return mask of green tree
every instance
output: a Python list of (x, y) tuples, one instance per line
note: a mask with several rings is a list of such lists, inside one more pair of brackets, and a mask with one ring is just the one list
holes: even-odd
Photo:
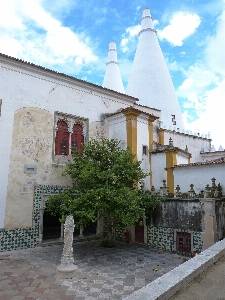
[[(141, 162), (135, 160), (135, 156), (128, 150), (121, 149), (119, 145), (119, 141), (103, 139), (100, 143), (95, 140), (90, 140), (87, 145), (83, 145), (82, 150), (73, 151), (73, 161), (67, 167), (65, 173), (69, 175), (72, 179), (73, 187), (58, 195), (50, 197), (46, 204), (46, 209), (53, 214), (59, 213), (65, 217), (69, 214), (73, 215), (77, 226), (84, 228), (91, 221), (93, 222), (101, 218), (106, 218), (108, 227), (108, 238), (109, 244), (112, 244), (112, 239), (113, 227), (120, 226), (124, 227), (134, 224), (154, 207), (155, 204), (158, 200), (151, 195), (137, 189), (137, 186), (141, 184), (143, 180), (148, 174), (141, 169)], [(152, 204), (148, 203), (149, 200)]]

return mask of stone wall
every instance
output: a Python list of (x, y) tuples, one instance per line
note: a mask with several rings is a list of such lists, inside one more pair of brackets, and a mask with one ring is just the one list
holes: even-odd
[(215, 208), (216, 220), (217, 226), (218, 238), (221, 239), (225, 237), (225, 199), (220, 199), (222, 200), (216, 200), (215, 204)]
[(188, 230), (200, 232), (202, 231), (202, 225), (203, 219), (202, 221), (203, 215), (201, 209), (201, 202), (197, 199), (166, 199), (147, 219), (147, 225), (151, 225), (155, 227), (163, 227), (177, 229)]

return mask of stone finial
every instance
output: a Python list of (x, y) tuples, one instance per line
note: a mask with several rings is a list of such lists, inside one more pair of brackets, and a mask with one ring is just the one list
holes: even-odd
[(212, 187), (216, 187), (215, 181), (216, 181), (215, 177), (214, 177), (211, 179), (212, 183)]
[(180, 187), (178, 184), (175, 189), (174, 197), (177, 198), (181, 196)]
[(188, 152), (188, 148), (186, 144), (185, 151), (186, 152)]
[(189, 197), (192, 198), (196, 196), (194, 189), (194, 184), (190, 184), (190, 191), (188, 193)]
[(180, 186), (178, 184), (175, 189), (177, 191), (175, 192), (180, 192)]
[(173, 141), (171, 137), (169, 139), (169, 147), (173, 147)]
[(151, 188), (151, 194), (153, 194), (154, 196), (155, 192), (155, 187), (153, 185)]
[(223, 196), (222, 193), (222, 187), (219, 182), (217, 189), (218, 193), (218, 198), (222, 197)]
[(207, 198), (211, 198), (211, 189), (208, 183), (205, 188), (205, 193), (204, 197)]
[(168, 194), (168, 189), (166, 185), (166, 180), (163, 180), (163, 185), (164, 186), (160, 187), (160, 196), (167, 196)]

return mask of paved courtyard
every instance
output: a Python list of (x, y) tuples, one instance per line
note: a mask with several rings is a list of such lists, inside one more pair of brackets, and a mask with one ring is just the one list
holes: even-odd
[(74, 244), (74, 255), (75, 263), (78, 268), (75, 275), (72, 279), (56, 279), (56, 268), (60, 263), (63, 245), (56, 245), (44, 247), (0, 253), (0, 299), (5, 300), (58, 299), (68, 300), (72, 299), (81, 300), (108, 299), (121, 299), (167, 272), (182, 263), (185, 259), (178, 255), (165, 252), (160, 252), (142, 245), (133, 244), (129, 245), (119, 243), (113, 248), (104, 248), (100, 247), (100, 241), (88, 241)]

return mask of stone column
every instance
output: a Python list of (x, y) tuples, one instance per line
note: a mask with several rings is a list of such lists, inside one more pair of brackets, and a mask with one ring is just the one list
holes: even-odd
[(218, 236), (216, 220), (215, 207), (215, 203), (216, 199), (212, 198), (205, 198), (203, 199), (199, 199), (201, 203), (202, 209), (203, 213), (204, 211), (203, 228), (204, 229), (203, 236), (203, 250), (207, 249), (208, 248), (218, 241)]
[(72, 215), (68, 216), (67, 217), (64, 226), (64, 243), (63, 252), (61, 260), (61, 264), (57, 267), (58, 275), (63, 278), (72, 278), (74, 274), (73, 272), (78, 268), (74, 265), (73, 250), (72, 244), (73, 244), (74, 221), (74, 220)]
[(79, 237), (82, 238), (84, 237), (83, 233), (83, 229), (84, 228), (80, 227), (80, 232)]

